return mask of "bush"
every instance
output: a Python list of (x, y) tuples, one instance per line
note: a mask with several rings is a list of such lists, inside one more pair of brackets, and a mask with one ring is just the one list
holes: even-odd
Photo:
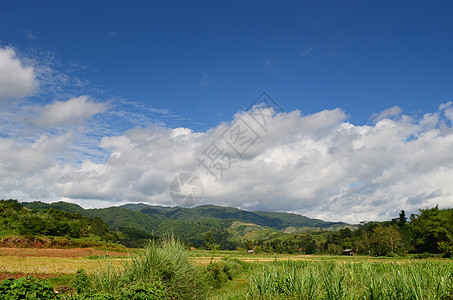
[(108, 293), (100, 292), (98, 293), (90, 294), (86, 294), (82, 296), (77, 296), (70, 299), (79, 300), (115, 300), (114, 296)]
[(222, 283), (233, 279), (235, 275), (239, 273), (242, 269), (242, 263), (237, 259), (233, 259), (225, 258), (219, 262), (212, 262), (208, 265), (206, 269), (209, 275), (208, 275), (214, 287), (219, 287)]
[(425, 252), (423, 253), (422, 253), (414, 255), (414, 259), (425, 259), (429, 258), (434, 257), (434, 255), (430, 253)]
[[(205, 299), (208, 291), (204, 276), (199, 268), (192, 263), (182, 243), (173, 239), (166, 239), (158, 242), (154, 241), (150, 241), (141, 252), (136, 253), (131, 259), (123, 261), (123, 267), (118, 269), (113, 269), (110, 265), (106, 268), (99, 270), (97, 274), (93, 277), (93, 286), (95, 290), (110, 294), (122, 300), (121, 295), (129, 294), (138, 297), (145, 294), (145, 291), (152, 291), (153, 299), (158, 299), (163, 296), (173, 299)], [(147, 298), (135, 298), (138, 299), (149, 299)]]
[(165, 288), (161, 282), (157, 280), (151, 283), (142, 283), (134, 284), (126, 288), (121, 294), (120, 299), (139, 300), (149, 300), (166, 299)]
[(73, 288), (75, 289), (77, 293), (88, 293), (91, 287), (90, 282), (91, 284), (90, 279), (86, 273), (83, 269), (79, 269), (76, 273), (75, 277), (72, 283)]
[(443, 257), (446, 258), (452, 258), (453, 256), (453, 245), (447, 242), (438, 242), (438, 249), (443, 252), (444, 252)]
[(0, 285), (0, 299), (40, 299), (44, 300), (49, 299), (57, 299), (58, 294), (54, 292), (53, 288), (52, 288), (48, 282), (33, 278), (31, 275), (27, 277), (23, 277), (17, 280), (11, 279), (4, 280)]

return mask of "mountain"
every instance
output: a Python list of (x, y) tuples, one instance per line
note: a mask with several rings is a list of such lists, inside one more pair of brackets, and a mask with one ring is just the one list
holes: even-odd
[(235, 208), (210, 205), (201, 206), (190, 208), (153, 206), (141, 203), (139, 204), (127, 204), (120, 207), (143, 213), (157, 220), (163, 220), (170, 219), (191, 221), (205, 219), (227, 219), (238, 220), (276, 229), (281, 231), (288, 227), (303, 228), (315, 228), (332, 229), (349, 225), (343, 222), (327, 222), (317, 219), (313, 219), (300, 215), (292, 213), (280, 212), (247, 211)]
[(117, 207), (113, 207), (97, 209), (85, 209), (76, 204), (61, 202), (54, 203), (32, 202), (23, 202), (22, 205), (27, 208), (32, 209), (43, 210), (52, 208), (53, 209), (66, 211), (72, 213), (78, 213), (83, 216), (88, 217), (100, 217), (107, 225), (113, 229), (118, 229), (122, 227), (128, 227), (137, 229), (151, 234), (159, 226), (159, 221), (145, 214), (125, 208)]
[(256, 211), (252, 212), (236, 208), (207, 205), (190, 208), (153, 206), (145, 204), (128, 204), (117, 207), (94, 209), (85, 209), (75, 204), (62, 202), (52, 203), (33, 202), (21, 204), (30, 209), (43, 210), (52, 208), (56, 210), (62, 210), (88, 217), (100, 217), (110, 228), (124, 232), (134, 232), (137, 236), (152, 235), (164, 236), (171, 234), (188, 243), (195, 246), (204, 246), (208, 238), (212, 239), (224, 249), (234, 249), (238, 247), (245, 247), (246, 241), (267, 240), (284, 236), (286, 231), (293, 233), (310, 230), (334, 230), (349, 225), (341, 222), (325, 222), (321, 220), (311, 219), (297, 214), (280, 212), (266, 212)]
[(29, 209), (35, 209), (40, 210), (49, 209), (51, 208), (57, 210), (61, 210), (72, 213), (78, 213), (84, 216), (88, 216), (85, 214), (87, 210), (76, 204), (64, 202), (62, 201), (54, 203), (45, 203), (38, 201), (34, 202), (22, 202), (21, 205)]

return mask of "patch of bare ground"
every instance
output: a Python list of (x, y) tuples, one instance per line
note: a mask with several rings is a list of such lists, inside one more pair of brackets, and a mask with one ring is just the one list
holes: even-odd
[(101, 256), (118, 257), (122, 257), (129, 256), (129, 253), (104, 250), (99, 250), (91, 248), (77, 248), (63, 249), (41, 248), (0, 248), (0, 256), (32, 257), (56, 257), (73, 258), (80, 257)]
[(46, 279), (59, 276), (62, 274), (35, 274), (31, 273), (31, 274), (20, 273), (16, 273), (0, 272), (0, 281), (11, 278), (13, 279), (17, 279), (21, 278), (25, 276), (32, 276), (36, 278), (45, 279)]

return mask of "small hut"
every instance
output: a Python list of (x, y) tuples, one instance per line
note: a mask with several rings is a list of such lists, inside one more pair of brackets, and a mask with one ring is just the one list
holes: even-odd
[(353, 249), (344, 249), (343, 251), (343, 255), (354, 256), (355, 253)]

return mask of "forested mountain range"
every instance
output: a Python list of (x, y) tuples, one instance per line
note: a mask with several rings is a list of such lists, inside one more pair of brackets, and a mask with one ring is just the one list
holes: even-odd
[(85, 209), (75, 204), (63, 202), (50, 203), (36, 202), (23, 202), (23, 206), (30, 209), (43, 210), (49, 209), (60, 210), (73, 213), (77, 213), (83, 216), (92, 218), (99, 217), (114, 230), (133, 230), (151, 235), (162, 236), (172, 234), (194, 246), (204, 246), (206, 242), (206, 237), (208, 233), (217, 244), (226, 249), (234, 249), (241, 246), (245, 247), (248, 240), (266, 240), (282, 236), (287, 232), (296, 233), (311, 230), (332, 230), (342, 228), (349, 225), (342, 222), (325, 222), (321, 220), (311, 219), (298, 214), (278, 212), (251, 212), (235, 208), (207, 205), (190, 208), (153, 206), (145, 204), (127, 204), (122, 206), (97, 209)]
[(353, 249), (359, 254), (384, 255), (403, 255), (407, 253), (442, 253), (446, 257), (453, 256), (453, 209), (425, 208), (407, 218), (404, 211), (391, 221), (361, 223), (357, 225), (321, 221), (290, 213), (261, 212), (257, 211), (252, 212), (234, 208), (209, 205), (190, 208), (150, 206), (145, 204), (129, 204), (121, 206), (98, 209), (85, 209), (75, 204), (60, 202), (50, 204), (41, 202), (20, 203), (16, 200), (0, 200), (0, 241), (13, 236), (32, 237), (58, 237), (67, 241), (81, 240), (120, 243), (129, 247), (141, 247), (147, 240), (173, 235), (190, 246), (213, 249), (218, 247), (222, 249), (233, 249), (244, 248), (259, 251), (283, 253), (320, 253), (341, 254), (344, 249)]

